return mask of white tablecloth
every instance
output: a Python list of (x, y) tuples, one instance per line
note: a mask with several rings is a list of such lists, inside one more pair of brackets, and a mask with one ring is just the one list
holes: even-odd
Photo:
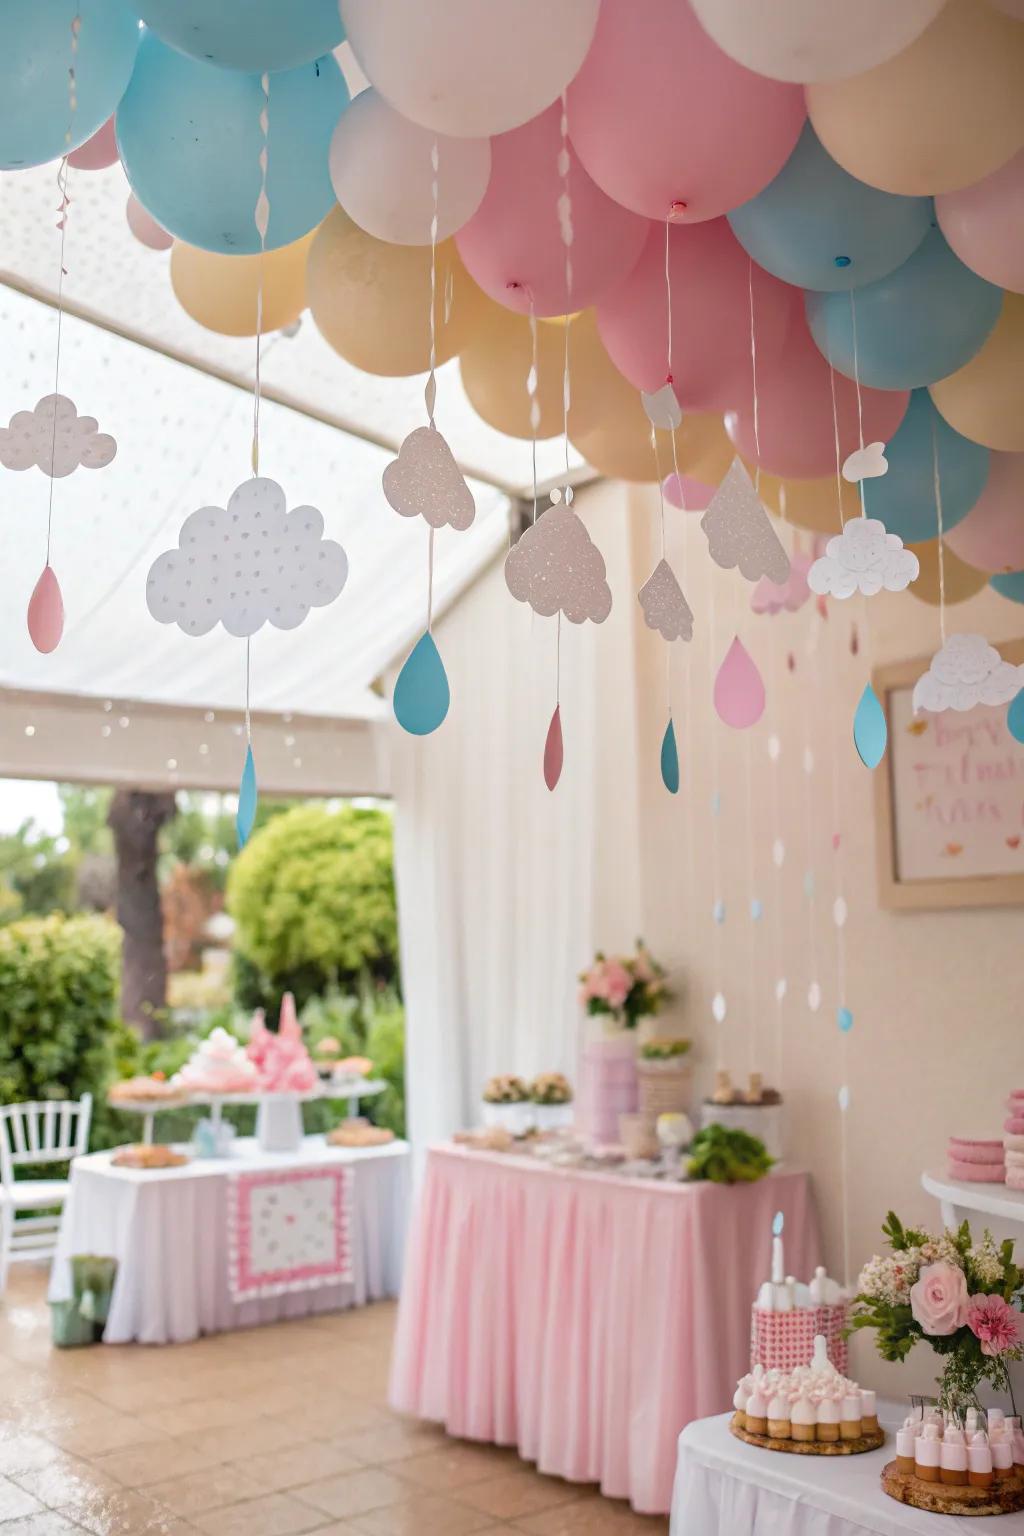
[[(146, 1171), (113, 1167), (109, 1151), (75, 1159), (50, 1284), (50, 1300), (66, 1300), (72, 1295), (69, 1257), (79, 1254), (111, 1256), (119, 1263), (104, 1342), (186, 1342), (202, 1334), (344, 1308), (399, 1293), (408, 1201), (408, 1146), (404, 1141), (366, 1150), (329, 1147), (322, 1136), (306, 1136), (297, 1153), (263, 1154), (252, 1138), (238, 1138), (231, 1158), (192, 1161), (180, 1168)], [(352, 1166), (352, 1219), (353, 1281), (236, 1304), (231, 1298), (228, 1279), (227, 1182), (229, 1173), (341, 1164)]]
[[(884, 1446), (877, 1451), (849, 1457), (816, 1457), (770, 1452), (737, 1440), (728, 1429), (730, 1414), (694, 1421), (681, 1432), (669, 1536), (818, 1536), (931, 1536), (978, 1535), (984, 1520), (933, 1515), (901, 1504), (882, 1492), (879, 1479), (883, 1466), (895, 1456), (895, 1430), (910, 1409), (891, 1403), (879, 1403), (879, 1419), (889, 1434)], [(999, 1536), (1023, 1536), (1024, 1514), (1001, 1516), (997, 1527)]]

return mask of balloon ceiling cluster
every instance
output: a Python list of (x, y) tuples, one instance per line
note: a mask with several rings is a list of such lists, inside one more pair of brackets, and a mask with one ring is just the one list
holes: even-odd
[[(935, 564), (947, 603), (985, 585), (1024, 600), (1024, 0), (564, 0), (508, 0), (500, 9), (468, 0), (79, 0), (69, 67), (67, 0), (15, 0), (0, 18), (0, 168), (64, 159), (82, 172), (121, 160), (131, 188), (130, 223), (146, 244), (170, 244), (170, 280), (180, 306), (214, 332), (251, 336), (291, 324), (307, 306), (327, 342), (350, 363), (380, 376), (431, 373), (426, 415), (434, 428), (434, 366), (457, 356), (465, 391), (483, 419), (520, 439), (565, 435), (597, 470), (634, 481), (663, 478), (670, 503), (690, 480), (717, 487), (738, 455), (762, 504), (799, 527), (839, 535), (809, 573), (810, 589), (839, 597), (889, 588), (935, 600)], [(688, 611), (665, 561), (644, 607), (674, 608), (665, 637), (684, 638)], [(352, 100), (334, 53), (346, 39), (370, 85)], [(576, 538), (567, 502), (550, 525)], [(870, 525), (851, 538), (840, 524), (863, 513)], [(747, 492), (736, 480), (722, 490), (739, 506)]]

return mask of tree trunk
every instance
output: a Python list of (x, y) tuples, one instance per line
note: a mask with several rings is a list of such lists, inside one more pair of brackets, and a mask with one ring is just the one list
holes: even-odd
[(161, 827), (176, 813), (174, 794), (118, 789), (114, 793), (107, 820), (113, 832), (117, 859), (117, 917), (124, 934), (122, 976), (122, 1016), (139, 1028), (145, 1040), (154, 1038), (161, 1032), (156, 1012), (166, 1006), (166, 963), (163, 944), (163, 920), (157, 877), (158, 835)]

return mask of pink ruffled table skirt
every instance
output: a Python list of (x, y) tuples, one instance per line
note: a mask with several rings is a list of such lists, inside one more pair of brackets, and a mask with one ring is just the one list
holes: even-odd
[(751, 1185), (666, 1185), (550, 1168), (530, 1160), (440, 1146), (430, 1149), (403, 1284), (390, 1387), (390, 1404), (399, 1411), (442, 1423), (455, 1436), (512, 1446), (543, 1472), (591, 1484), (649, 1514), (670, 1509), (677, 1436), (688, 1422), (729, 1408), (737, 1380), (749, 1367), (750, 1306), (769, 1265), (772, 1215), (784, 1211), (787, 1270), (805, 1278), (822, 1259), (809, 1177), (802, 1172), (779, 1172)]

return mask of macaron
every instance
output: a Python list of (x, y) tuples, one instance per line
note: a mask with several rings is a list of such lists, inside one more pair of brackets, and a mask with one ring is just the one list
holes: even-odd
[(1019, 1134), (1005, 1133), (1003, 1139), (1003, 1143), (1004, 1149), (1008, 1150), (1024, 1152), (1024, 1134)]
[(1024, 1169), (1014, 1168), (1007, 1170), (1004, 1181), (1007, 1187), (1014, 1189), (1024, 1189)]
[(949, 1177), (968, 1182), (979, 1182), (1002, 1183), (1006, 1182), (1006, 1169), (1003, 1161), (987, 1163), (967, 1162), (950, 1156), (948, 1163)]
[(1016, 1166), (1024, 1166), (1024, 1151), (1018, 1151), (1011, 1148), (1004, 1151), (1004, 1160), (1007, 1167)]
[(949, 1156), (959, 1161), (988, 1164), (1001, 1160), (1004, 1146), (1002, 1139), (996, 1140), (986, 1140), (968, 1139), (950, 1136), (949, 1141)]
[(1024, 1134), (1024, 1113), (1018, 1113), (1017, 1110), (1024, 1111), (1024, 1104), (1015, 1103), (1014, 1110), (1003, 1122), (1003, 1131), (1016, 1135)]

